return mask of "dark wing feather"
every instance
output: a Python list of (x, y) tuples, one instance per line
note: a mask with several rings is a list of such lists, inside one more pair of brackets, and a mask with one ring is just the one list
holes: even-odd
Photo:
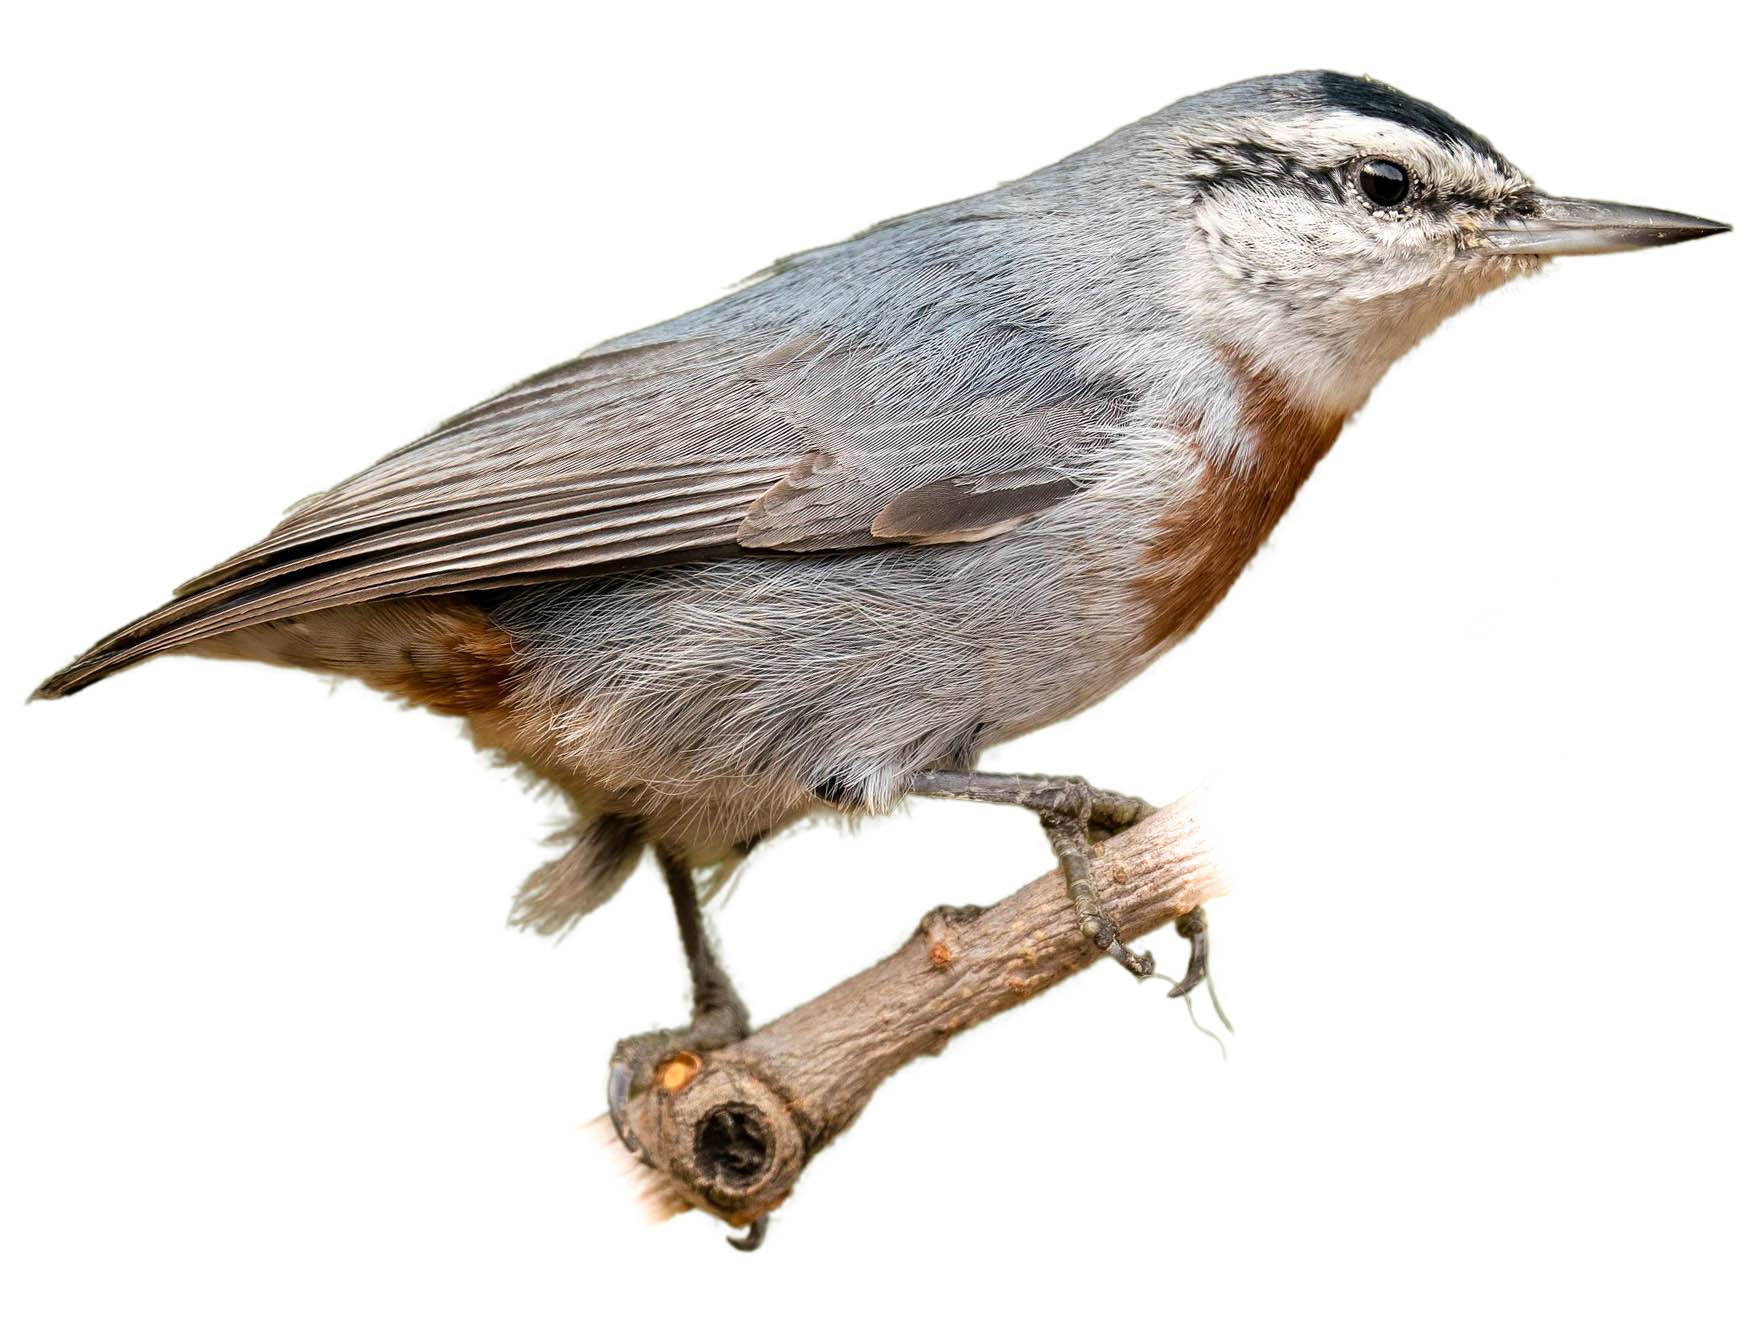
[(988, 477), (946, 479), (908, 490), (889, 502), (875, 519), (871, 529), (876, 538), (922, 544), (983, 540), (1008, 530), (1075, 491), (1075, 480), (1046, 470), (1029, 470)]
[(975, 539), (1003, 531), (1072, 491), (1071, 467), (1123, 411), (1122, 400), (1070, 378), (1033, 380), (980, 397), (929, 397), (900, 380), (901, 363), (805, 336), (778, 348), (715, 338), (680, 339), (591, 353), (519, 383), (295, 509), (262, 540), (185, 584), (173, 601), (103, 640), (40, 688), (41, 697), (68, 694), (141, 659), (240, 628), (336, 606), (402, 595), (471, 591), (747, 548), (805, 550)]
[(985, 382), (986, 390), (968, 392), (954, 370), (945, 382), (899, 381), (896, 364), (866, 354), (825, 352), (780, 365), (773, 384), (780, 407), (814, 445), (751, 509), (738, 530), (744, 547), (801, 551), (854, 548), (898, 540), (916, 544), (976, 539), (1002, 531), (1075, 490), (1071, 476), (1127, 412), (1128, 401), (1119, 391), (1054, 370)]

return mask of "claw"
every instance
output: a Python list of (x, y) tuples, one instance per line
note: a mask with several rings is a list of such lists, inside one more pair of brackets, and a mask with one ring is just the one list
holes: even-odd
[(1178, 918), (1175, 931), (1189, 941), (1190, 950), (1187, 968), (1182, 978), (1169, 993), (1169, 998), (1179, 998), (1187, 995), (1205, 981), (1208, 963), (1208, 942), (1207, 925), (1202, 908), (1196, 908)]
[(761, 1214), (747, 1225), (745, 1235), (738, 1237), (729, 1235), (726, 1240), (734, 1249), (743, 1252), (756, 1251), (764, 1242), (770, 1217), (769, 1212)]
[(634, 1134), (625, 1123), (624, 1112), (629, 1100), (635, 1071), (626, 1061), (614, 1061), (608, 1073), (607, 1084), (607, 1098), (608, 1110), (615, 1132), (630, 1152), (640, 1154)]

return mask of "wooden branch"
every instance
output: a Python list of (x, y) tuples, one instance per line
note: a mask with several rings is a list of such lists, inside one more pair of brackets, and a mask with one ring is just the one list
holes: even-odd
[[(1061, 873), (1053, 870), (988, 908), (934, 909), (900, 950), (735, 1044), (701, 1059), (687, 1051), (661, 1064), (653, 1084), (631, 1102), (625, 1114), (652, 1167), (643, 1196), (661, 1213), (694, 1205), (736, 1225), (747, 1224), (787, 1198), (807, 1163), (855, 1120), (881, 1081), (918, 1056), (937, 1054), (952, 1036), (1021, 1003), (1103, 957), (1076, 929)], [(1103, 899), (1128, 940), (1137, 939), (1225, 891), (1185, 801), (1160, 811), (1102, 845), (1094, 873)]]

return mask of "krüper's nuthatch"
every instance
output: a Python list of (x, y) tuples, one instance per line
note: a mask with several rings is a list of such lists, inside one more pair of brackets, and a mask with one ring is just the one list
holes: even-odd
[[(58, 698), (163, 651), (245, 658), (347, 676), (466, 722), (478, 743), (557, 786), (577, 812), (572, 846), (523, 883), (512, 919), (539, 932), (561, 932), (608, 899), (650, 846), (669, 883), (693, 976), (692, 1026), (625, 1041), (612, 1061), (613, 1116), (668, 1052), (721, 1045), (747, 1031), (745, 1011), (716, 962), (698, 912), (697, 877), (723, 873), (768, 835), (813, 812), (882, 813), (910, 794), (1021, 804), (1038, 813), (1061, 860), (1082, 930), (1139, 976), (1152, 961), (1124, 947), (1088, 880), (1091, 838), (1135, 821), (1143, 804), (1069, 779), (986, 774), (972, 769), (984, 749), (1084, 709), (1191, 632), (1226, 592), (1387, 366), (1453, 311), (1554, 256), (1664, 245), (1726, 230), (1707, 219), (1544, 194), (1485, 139), (1431, 105), (1364, 78), (1308, 71), (1240, 83), (1182, 100), (1023, 180), (882, 223), (850, 240), (789, 257), (710, 306), (604, 344), (475, 406), (294, 510), (262, 540), (190, 581), (169, 603), (104, 639), (38, 689)], [(1203, 975), (1203, 919), (1185, 927), (1194, 952), (1181, 992)]]

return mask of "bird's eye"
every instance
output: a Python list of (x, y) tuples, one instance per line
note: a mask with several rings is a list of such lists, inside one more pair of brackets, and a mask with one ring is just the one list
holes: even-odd
[(1357, 186), (1363, 197), (1373, 206), (1384, 209), (1397, 208), (1407, 200), (1411, 192), (1411, 181), (1407, 170), (1398, 163), (1382, 158), (1369, 158), (1358, 165)]

